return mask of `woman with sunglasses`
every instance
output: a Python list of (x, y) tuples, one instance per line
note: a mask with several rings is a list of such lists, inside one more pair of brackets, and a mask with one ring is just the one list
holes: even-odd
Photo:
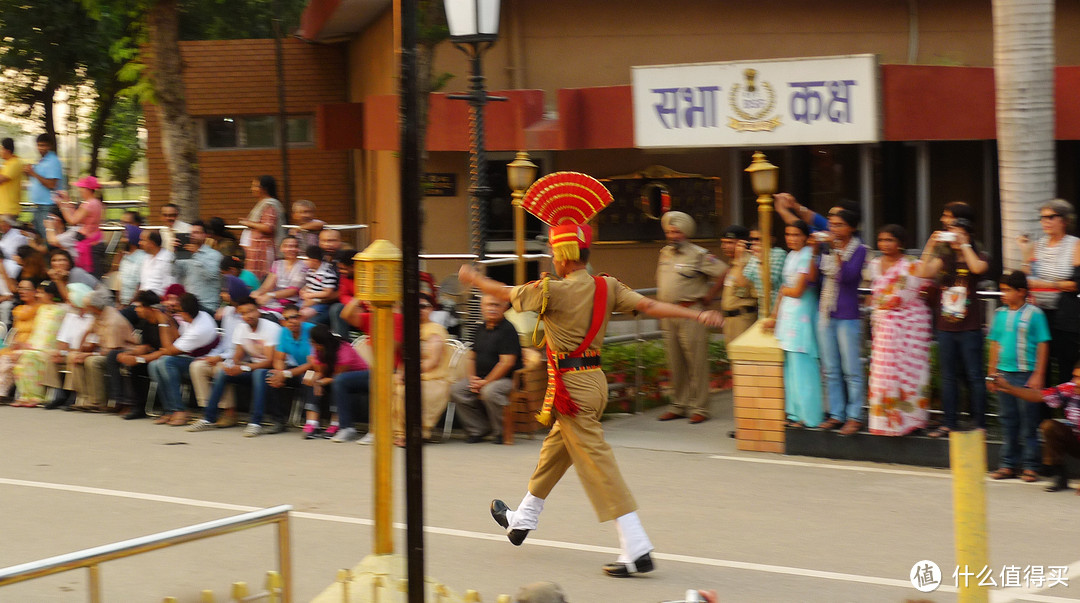
[[(1050, 356), (1052, 362), (1048, 363), (1042, 383), (1063, 383), (1070, 380), (1080, 352), (1080, 300), (1076, 297), (1080, 280), (1080, 238), (1067, 233), (1075, 227), (1076, 214), (1072, 205), (1061, 199), (1054, 199), (1043, 204), (1040, 210), (1040, 224), (1043, 234), (1034, 243), (1026, 236), (1021, 236), (1018, 241), (1023, 261), (1022, 270), (1029, 276), (1028, 283), (1036, 304), (1046, 316), (1051, 331)], [(1052, 364), (1057, 364), (1056, 380), (1051, 378)]]

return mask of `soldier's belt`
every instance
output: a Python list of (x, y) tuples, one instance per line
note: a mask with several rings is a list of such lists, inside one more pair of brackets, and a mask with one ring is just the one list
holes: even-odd
[(734, 309), (736, 310), (726, 310), (723, 312), (725, 317), (734, 317), (743, 314), (758, 313), (758, 306), (745, 306), (745, 307)]
[(558, 369), (562, 372), (570, 372), (600, 368), (601, 364), (601, 356), (599, 352), (589, 350), (585, 352), (579, 357), (572, 357), (566, 353), (555, 353), (555, 357)]

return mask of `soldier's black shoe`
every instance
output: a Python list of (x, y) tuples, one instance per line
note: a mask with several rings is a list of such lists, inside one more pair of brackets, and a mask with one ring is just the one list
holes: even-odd
[(492, 501), (490, 508), (491, 515), (501, 527), (508, 530), (507, 535), (510, 542), (516, 546), (520, 546), (527, 536), (530, 530), (522, 529), (509, 529), (509, 524), (506, 515), (509, 508), (503, 501), (496, 499)]
[(635, 574), (644, 573), (652, 571), (654, 567), (650, 554), (647, 553), (630, 563), (619, 562), (603, 565), (603, 571), (609, 576), (622, 578), (629, 577)]

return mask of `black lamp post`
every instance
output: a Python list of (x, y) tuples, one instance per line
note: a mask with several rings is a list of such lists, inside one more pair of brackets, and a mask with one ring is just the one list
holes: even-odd
[[(500, 0), (444, 0), (444, 4), (451, 42), (466, 54), (470, 62), (470, 92), (466, 94), (451, 94), (448, 98), (468, 101), (470, 108), (470, 179), (469, 196), (470, 252), (480, 260), (484, 259), (487, 215), (487, 206), (491, 192), (487, 179), (484, 140), (484, 108), (489, 101), (506, 101), (505, 97), (489, 96), (485, 89), (485, 78), (482, 73), (482, 54), (494, 44), (498, 36)], [(471, 339), (475, 321), (479, 315), (478, 301), (474, 299), (469, 308), (469, 316), (465, 326), (466, 338)]]

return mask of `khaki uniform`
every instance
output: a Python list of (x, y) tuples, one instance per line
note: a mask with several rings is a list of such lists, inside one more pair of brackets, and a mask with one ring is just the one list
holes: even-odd
[[(694, 320), (667, 318), (659, 321), (665, 333), (664, 339), (673, 390), (671, 412), (686, 416), (693, 414), (708, 416), (709, 368), (707, 328)], [(698, 300), (706, 295), (717, 277), (726, 271), (727, 265), (700, 246), (686, 243), (678, 250), (672, 246), (665, 246), (660, 253), (657, 270), (657, 297), (660, 301), (677, 304), (696, 310), (705, 310)]]
[(741, 287), (736, 284), (734, 267), (726, 276), (721, 298), (721, 308), (725, 316), (723, 331), (726, 343), (730, 343), (754, 324), (758, 317), (758, 295), (752, 283), (745, 287)]
[[(608, 398), (608, 388), (605, 374), (599, 368), (565, 373), (562, 378), (570, 397), (581, 408), (576, 416), (569, 417), (554, 413), (554, 425), (543, 443), (538, 464), (529, 483), (529, 493), (544, 500), (569, 467), (573, 465), (601, 522), (615, 519), (636, 510), (636, 502), (622, 478), (610, 446), (604, 439), (600, 420)], [(552, 279), (549, 284), (549, 299), (545, 317), (545, 333), (552, 351), (571, 353), (580, 345), (589, 330), (595, 289), (594, 281), (585, 270), (577, 270), (561, 281)], [(589, 348), (598, 352), (602, 345), (608, 317), (612, 311), (630, 312), (643, 297), (611, 277), (604, 277), (608, 287), (607, 312), (604, 323)], [(516, 311), (540, 311), (543, 297), (541, 281), (514, 287), (511, 293), (512, 304)]]

